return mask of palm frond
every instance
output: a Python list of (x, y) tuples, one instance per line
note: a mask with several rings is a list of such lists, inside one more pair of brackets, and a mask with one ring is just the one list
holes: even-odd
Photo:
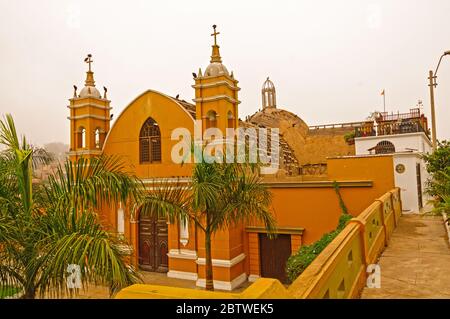
[(44, 257), (45, 266), (41, 274), (39, 281), (41, 289), (40, 294), (52, 293), (58, 296), (71, 293), (67, 285), (69, 274), (67, 270), (69, 265), (78, 265), (80, 270), (81, 280), (84, 286), (88, 284), (103, 285), (109, 286), (112, 293), (133, 283), (142, 282), (136, 272), (125, 263), (120, 248), (124, 243), (109, 233), (101, 227), (94, 213), (86, 211), (80, 213), (73, 210), (69, 212), (52, 211), (45, 216), (42, 225), (45, 225), (45, 231), (50, 235), (50, 239), (43, 242), (43, 250), (51, 252)]
[(167, 180), (163, 180), (159, 182), (154, 181), (144, 195), (140, 202), (140, 213), (146, 216), (150, 216), (160, 218), (167, 218), (171, 223), (178, 219), (190, 218), (190, 203), (191, 195), (189, 185), (184, 184), (179, 181), (174, 182)]
[(88, 159), (82, 158), (76, 161), (65, 160), (64, 166), (59, 165), (54, 175), (49, 176), (48, 182), (45, 188), (48, 198), (54, 208), (62, 209), (64, 207), (74, 208), (81, 211), (88, 209), (100, 208), (104, 203), (119, 202), (126, 202), (130, 199), (136, 202), (142, 191), (142, 184), (135, 176), (125, 170), (125, 166), (123, 162), (119, 157), (113, 156), (103, 156), (98, 158), (92, 158)]

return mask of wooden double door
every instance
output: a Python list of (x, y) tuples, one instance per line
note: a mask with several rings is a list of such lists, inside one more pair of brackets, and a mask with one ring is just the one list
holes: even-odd
[(166, 219), (160, 219), (143, 216), (139, 220), (139, 265), (141, 269), (149, 271), (160, 272), (168, 272), (168, 227)]
[(279, 280), (283, 283), (288, 283), (288, 279), (286, 273), (286, 264), (288, 259), (291, 255), (291, 236), (286, 234), (278, 234), (276, 238), (270, 240), (267, 234), (261, 233), (259, 236), (260, 258), (261, 277), (274, 278)]

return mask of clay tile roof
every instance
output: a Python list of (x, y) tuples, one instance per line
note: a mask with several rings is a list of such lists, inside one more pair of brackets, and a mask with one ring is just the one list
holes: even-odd
[(194, 120), (196, 117), (196, 109), (195, 105), (184, 100), (173, 98), (178, 101), (177, 102), (181, 104), (191, 116)]

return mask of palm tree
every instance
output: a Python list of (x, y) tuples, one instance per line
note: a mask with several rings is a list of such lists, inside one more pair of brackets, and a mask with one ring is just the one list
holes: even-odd
[(271, 199), (271, 193), (261, 182), (254, 167), (247, 164), (208, 163), (204, 161), (194, 166), (191, 182), (186, 186), (179, 183), (175, 185), (168, 182), (153, 187), (154, 191), (148, 193), (143, 201), (141, 213), (146, 214), (151, 214), (163, 217), (168, 217), (170, 221), (179, 220), (183, 222), (187, 219), (192, 220), (205, 235), (205, 254), (206, 290), (213, 290), (213, 272), (211, 250), (211, 238), (219, 230), (239, 225), (244, 222), (262, 221), (270, 234), (274, 233), (275, 221), (269, 210)]
[(72, 278), (68, 270), (68, 265), (78, 265), (82, 287), (91, 284), (109, 285), (111, 294), (121, 288), (139, 280), (137, 273), (126, 264), (119, 248), (120, 241), (100, 225), (95, 211), (105, 202), (111, 203), (136, 199), (140, 193), (139, 183), (136, 178), (124, 172), (122, 163), (116, 158), (104, 157), (74, 161), (66, 161), (64, 166), (60, 166), (44, 185), (32, 183), (34, 163), (41, 162), (47, 163), (50, 159), (45, 152), (31, 147), (24, 138), (19, 141), (12, 116), (7, 115), (4, 121), (0, 121), (0, 144), (7, 148), (0, 153), (0, 289), (10, 286), (21, 287), (24, 293), (23, 298), (34, 298), (38, 295), (52, 294), (58, 297), (62, 295), (75, 293), (79, 290), (69, 289), (67, 283)]

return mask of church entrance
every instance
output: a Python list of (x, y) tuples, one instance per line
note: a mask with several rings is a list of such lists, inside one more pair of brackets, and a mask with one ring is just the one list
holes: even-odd
[(259, 236), (260, 258), (261, 272), (261, 277), (275, 278), (279, 280), (283, 283), (287, 283), (288, 281), (286, 274), (286, 263), (292, 252), (291, 249), (291, 236), (286, 234), (278, 234), (275, 239), (271, 239), (264, 233), (260, 233)]
[(168, 227), (166, 219), (159, 219), (140, 215), (139, 222), (139, 267), (144, 270), (159, 272), (168, 272)]

